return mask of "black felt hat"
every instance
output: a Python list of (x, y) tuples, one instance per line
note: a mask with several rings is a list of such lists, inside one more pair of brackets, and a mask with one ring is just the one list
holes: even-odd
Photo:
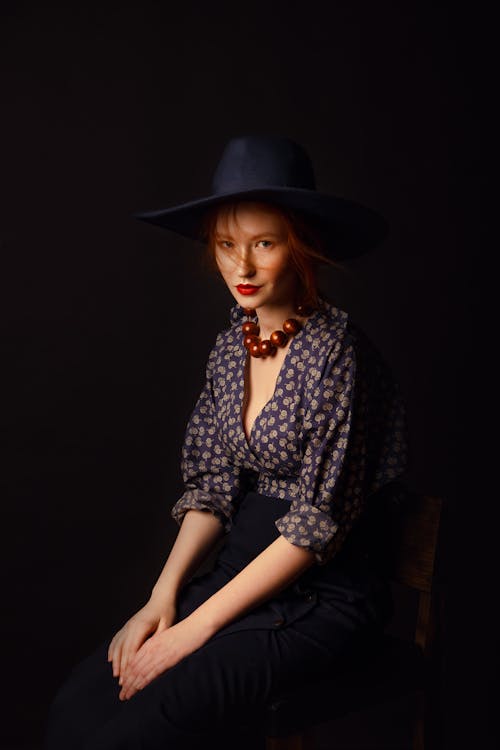
[(314, 172), (310, 158), (302, 146), (285, 137), (260, 135), (249, 135), (232, 138), (227, 144), (214, 174), (211, 195), (164, 209), (135, 212), (134, 217), (199, 241), (201, 222), (207, 209), (231, 200), (247, 200), (268, 202), (297, 212), (324, 236), (326, 253), (333, 258), (340, 259), (358, 256), (380, 243), (387, 233), (387, 224), (379, 214), (356, 202), (338, 197), (321, 193), (316, 190)]

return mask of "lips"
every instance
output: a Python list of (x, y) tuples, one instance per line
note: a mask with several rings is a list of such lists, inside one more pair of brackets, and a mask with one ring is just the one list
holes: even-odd
[(251, 295), (256, 293), (260, 288), (261, 287), (253, 285), (247, 284), (241, 284), (236, 287), (239, 293), (243, 295)]

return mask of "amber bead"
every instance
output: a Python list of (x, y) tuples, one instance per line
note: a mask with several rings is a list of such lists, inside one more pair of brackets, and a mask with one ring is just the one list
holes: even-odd
[(259, 337), (255, 335), (247, 334), (244, 338), (243, 342), (246, 349), (249, 349), (250, 345), (254, 342), (259, 342)]
[(268, 339), (266, 339), (261, 341), (259, 346), (260, 352), (263, 356), (274, 355), (276, 352), (276, 346)]
[(245, 309), (244, 307), (244, 312), (247, 316), (254, 317), (256, 313), (255, 309), (250, 307), (246, 307)]
[(255, 341), (250, 344), (250, 345), (248, 349), (251, 355), (252, 356), (258, 358), (262, 356), (261, 354), (260, 347), (260, 343), (259, 341)]
[(257, 335), (259, 332), (259, 326), (255, 323), (251, 321), (248, 321), (244, 323), (243, 322), (242, 329), (243, 334), (248, 335)]
[(271, 333), (270, 338), (271, 343), (277, 346), (281, 347), (285, 346), (288, 340), (288, 336), (281, 330), (277, 330)]
[(288, 334), (295, 335), (300, 331), (301, 327), (300, 322), (293, 318), (288, 318), (290, 319), (285, 320), (283, 324), (283, 330)]

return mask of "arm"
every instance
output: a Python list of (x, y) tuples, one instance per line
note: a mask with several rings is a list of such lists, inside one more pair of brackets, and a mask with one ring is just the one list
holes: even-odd
[(186, 580), (194, 573), (223, 533), (222, 525), (214, 515), (205, 511), (191, 510), (186, 513), (177, 537), (162, 571), (153, 589), (149, 600), (115, 635), (110, 644), (108, 651), (108, 661), (112, 662), (113, 675), (120, 678), (121, 685), (129, 663), (150, 634), (162, 632), (174, 624), (176, 613), (176, 602), (178, 594)]
[(181, 467), (185, 490), (172, 509), (172, 515), (181, 528), (165, 565), (151, 593), (150, 601), (130, 619), (111, 641), (108, 653), (108, 660), (113, 662), (113, 674), (123, 682), (129, 663), (149, 635), (159, 633), (171, 627), (175, 621), (177, 595), (186, 581), (198, 567), (224, 531), (229, 532), (233, 510), (233, 501), (240, 491), (239, 469), (230, 462), (224, 448), (220, 443), (215, 422), (212, 379), (213, 363), (217, 355), (215, 347), (211, 352), (207, 366), (206, 381), (187, 426), (182, 452)]
[(211, 512), (196, 510), (189, 510), (185, 515), (173, 546), (163, 569), (151, 593), (151, 599), (161, 601), (176, 601), (178, 594), (184, 584), (195, 572), (223, 534), (223, 529), (219, 520)]
[(202, 604), (187, 618), (209, 638), (229, 623), (278, 593), (289, 585), (315, 562), (315, 557), (313, 552), (290, 543), (281, 535), (273, 542), (227, 584)]
[(190, 615), (167, 630), (147, 640), (134, 658), (123, 683), (120, 699), (128, 699), (159, 675), (205, 644), (218, 630), (288, 586), (316, 561), (312, 551), (291, 544), (281, 535), (229, 582), (201, 605)]

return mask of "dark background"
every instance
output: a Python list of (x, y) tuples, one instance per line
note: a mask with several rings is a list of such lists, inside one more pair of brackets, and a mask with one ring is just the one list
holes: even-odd
[[(324, 284), (331, 297), (365, 329), (389, 360), (406, 398), (412, 446), (410, 480), (415, 490), (446, 496), (451, 510), (443, 546), (442, 579), (449, 586), (447, 651), (444, 664), (447, 747), (455, 747), (464, 733), (455, 709), (456, 678), (463, 660), (456, 634), (463, 616), (450, 590), (460, 545), (456, 523), (462, 468), (457, 455), (462, 415), (456, 374), (463, 366), (467, 308), (474, 276), (466, 272), (466, 254), (476, 239), (476, 116), (469, 95), (474, 86), (470, 62), (472, 22), (439, 2), (310, 2), (185, 3), (151, 2), (93, 4), (4, 2), (1, 7), (1, 209), (0, 242), (3, 351), (5, 356), (2, 420), (5, 424), (2, 591), (2, 681), (10, 694), (1, 726), (3, 748), (37, 744), (50, 698), (70, 667), (111, 633), (143, 603), (162, 566), (176, 529), (168, 511), (181, 492), (179, 455), (185, 423), (202, 383), (206, 357), (218, 330), (227, 325), (232, 298), (201, 260), (201, 247), (131, 219), (131, 211), (166, 206), (209, 193), (211, 176), (226, 141), (234, 135), (257, 132), (287, 134), (309, 149), (320, 190), (356, 199), (380, 211), (391, 224), (390, 236), (378, 250), (325, 275)], [(388, 711), (382, 733), (396, 720)]]

